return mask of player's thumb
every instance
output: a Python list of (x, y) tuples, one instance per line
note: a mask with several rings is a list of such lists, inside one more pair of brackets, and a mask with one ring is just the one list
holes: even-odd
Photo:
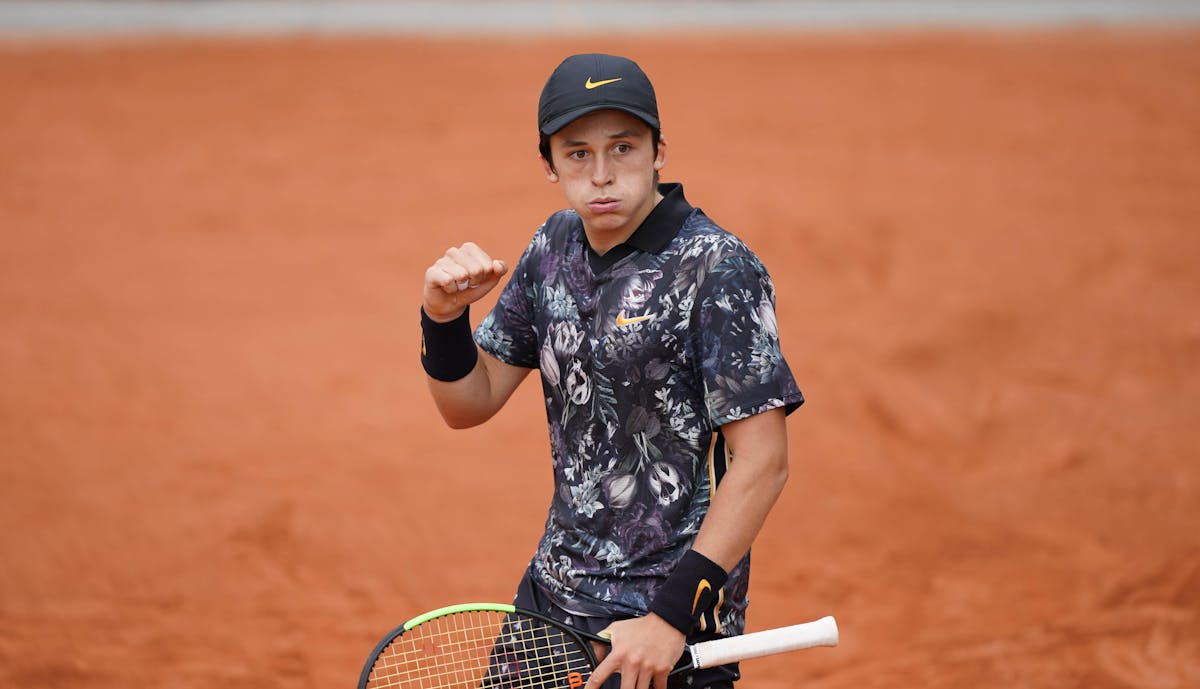
[(493, 259), (492, 264), (493, 271), (496, 277), (502, 276), (507, 273), (508, 268), (506, 264), (501, 260), (497, 259)]
[[(608, 654), (610, 649), (610, 645), (598, 642), (592, 642), (591, 645), (598, 661), (603, 661)], [(596, 636), (606, 639), (611, 643), (613, 636), (611, 628), (608, 627), (596, 633)]]

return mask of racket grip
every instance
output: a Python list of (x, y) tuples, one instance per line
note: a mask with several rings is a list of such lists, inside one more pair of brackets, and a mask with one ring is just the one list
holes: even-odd
[(835, 619), (830, 615), (816, 621), (717, 640), (702, 642), (688, 647), (691, 655), (693, 669), (705, 668), (762, 656), (821, 646), (836, 646), (838, 642), (838, 629)]

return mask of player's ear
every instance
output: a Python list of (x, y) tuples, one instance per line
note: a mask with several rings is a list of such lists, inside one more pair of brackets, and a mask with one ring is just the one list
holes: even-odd
[(547, 159), (542, 156), (538, 156), (548, 181), (552, 183), (557, 183), (559, 179), (558, 175)]
[(665, 138), (660, 138), (657, 149), (654, 164), (654, 171), (660, 171), (665, 167), (667, 156), (667, 142)]

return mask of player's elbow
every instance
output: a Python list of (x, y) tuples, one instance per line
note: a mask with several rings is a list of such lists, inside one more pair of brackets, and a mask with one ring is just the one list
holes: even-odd
[(459, 430), (471, 428), (479, 424), (471, 420), (460, 419), (443, 415), (443, 419), (448, 427), (454, 430)]
[(498, 412), (500, 404), (487, 404), (485, 399), (465, 399), (450, 397), (452, 398), (435, 398), (439, 412), (448, 427), (458, 430), (471, 428), (482, 424), (489, 420)]
[(471, 428), (482, 424), (490, 418), (492, 414), (482, 414), (474, 410), (448, 409), (439, 404), (439, 410), (444, 421), (449, 428), (459, 430)]
[(476, 419), (456, 419), (452, 420), (448, 419), (446, 421), (448, 427), (454, 430), (460, 430), (472, 428), (480, 425), (486, 421), (486, 419), (474, 420)]
[(769, 489), (773, 491), (776, 495), (781, 494), (789, 478), (790, 473), (788, 459), (786, 451), (777, 454), (767, 466), (763, 473), (762, 479), (766, 484)]
[(788, 455), (786, 441), (772, 443), (764, 448), (757, 466), (757, 481), (763, 491), (777, 498), (783, 492), (790, 475)]
[(771, 448), (762, 456), (762, 460), (758, 466), (758, 479), (764, 488), (776, 496), (782, 493), (790, 476), (789, 461), (786, 445), (782, 443)]

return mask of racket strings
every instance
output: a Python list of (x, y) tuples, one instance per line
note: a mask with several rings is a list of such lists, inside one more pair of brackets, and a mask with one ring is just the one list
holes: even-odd
[(489, 611), (466, 611), (443, 616), (414, 627), (393, 640), (378, 656), (372, 667), (367, 685), (368, 689), (551, 689), (571, 689), (587, 679), (592, 667), (590, 657), (575, 639), (562, 630), (532, 618)]

